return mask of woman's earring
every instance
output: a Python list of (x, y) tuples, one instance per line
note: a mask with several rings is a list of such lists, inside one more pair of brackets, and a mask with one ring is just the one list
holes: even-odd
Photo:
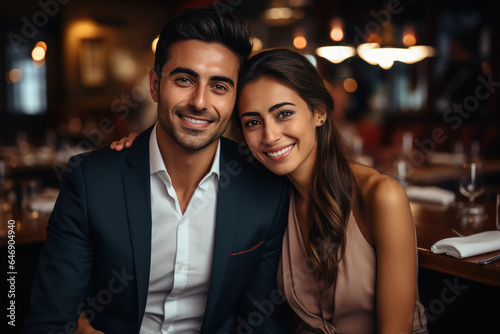
[(323, 124), (324, 122), (324, 120), (320, 120), (320, 123)]

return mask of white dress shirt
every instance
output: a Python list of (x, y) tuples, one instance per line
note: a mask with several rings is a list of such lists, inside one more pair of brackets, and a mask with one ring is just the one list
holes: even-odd
[[(198, 185), (183, 215), (177, 197), (159, 149), (156, 133), (157, 123), (151, 134), (149, 146), (150, 152), (152, 227), (152, 247), (149, 286), (145, 313), (141, 327), (140, 334), (176, 333), (199, 333), (203, 321), (211, 274), (216, 212), (216, 203), (218, 187), (220, 142), (219, 142), (211, 169)], [(167, 157), (168, 160), (176, 157)]]

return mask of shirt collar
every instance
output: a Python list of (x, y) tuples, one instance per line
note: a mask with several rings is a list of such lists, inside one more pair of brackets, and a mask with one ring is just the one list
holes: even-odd
[[(171, 182), (170, 178), (160, 151), (156, 135), (158, 123), (157, 121), (151, 133), (150, 138), (149, 144), (150, 156), (150, 173), (153, 174), (164, 171), (166, 175), (169, 182)], [(210, 170), (205, 176), (200, 183), (201, 184), (212, 175), (215, 175), (216, 180), (218, 180), (220, 173), (220, 140), (219, 140), (212, 165)]]

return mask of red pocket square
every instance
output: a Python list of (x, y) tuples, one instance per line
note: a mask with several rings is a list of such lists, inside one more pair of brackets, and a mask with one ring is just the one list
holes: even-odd
[(243, 251), (230, 254), (231, 256), (236, 255), (238, 255), (249, 252), (255, 249), (260, 246), (263, 242), (264, 241), (260, 241), (260, 242), (251, 248)]

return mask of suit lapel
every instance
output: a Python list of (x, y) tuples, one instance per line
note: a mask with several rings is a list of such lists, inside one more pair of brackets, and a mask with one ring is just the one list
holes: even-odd
[(149, 281), (151, 254), (151, 232), (152, 224), (150, 188), (149, 140), (152, 128), (150, 128), (139, 136), (130, 149), (127, 161), (128, 165), (124, 169), (122, 175), (122, 179), (126, 204), (131, 240), (138, 294), (138, 316), (139, 324), (143, 317), (146, 304)]
[(231, 176), (230, 182), (225, 176), (229, 177), (227, 172), (223, 172), (229, 168), (230, 156), (222, 138), (221, 140), (220, 173), (217, 201), (216, 223), (212, 270), (210, 286), (205, 313), (202, 329), (202, 332), (206, 332), (210, 328), (210, 324), (220, 292), (227, 265), (232, 248), (232, 242), (235, 233), (239, 214), (237, 208), (239, 208), (242, 194), (239, 187), (237, 176)]

